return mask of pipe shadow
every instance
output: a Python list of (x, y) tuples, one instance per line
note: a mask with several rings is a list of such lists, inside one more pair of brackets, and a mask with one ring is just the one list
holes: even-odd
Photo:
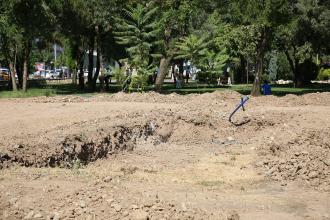
[(252, 121), (250, 120), (252, 119), (248, 119), (244, 121), (239, 123), (231, 121), (229, 122), (232, 124), (236, 126), (242, 126)]

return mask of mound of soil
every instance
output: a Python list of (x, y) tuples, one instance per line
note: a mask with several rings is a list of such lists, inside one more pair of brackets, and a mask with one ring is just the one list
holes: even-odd
[(300, 180), (309, 185), (318, 189), (328, 191), (330, 190), (330, 131), (329, 127), (324, 129), (314, 130), (303, 130), (302, 132), (295, 134), (292, 138), (270, 143), (267, 148), (268, 152), (263, 152), (267, 158), (259, 165), (262, 166), (266, 173), (271, 179), (282, 182), (283, 185), (294, 180)]
[(271, 104), (273, 106), (286, 106), (284, 107), (299, 106), (311, 105), (320, 106), (329, 106), (330, 104), (328, 100), (330, 99), (330, 93), (328, 92), (325, 92), (321, 93), (314, 93), (306, 94), (299, 96), (291, 94), (285, 95), (284, 97), (268, 96), (264, 96), (256, 98), (253, 98), (253, 103), (259, 105)]

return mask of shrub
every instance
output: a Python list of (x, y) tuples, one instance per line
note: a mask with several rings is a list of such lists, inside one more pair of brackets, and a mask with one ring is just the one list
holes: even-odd
[(198, 81), (202, 83), (206, 83), (210, 85), (213, 84), (217, 84), (219, 77), (223, 76), (222, 75), (222, 72), (217, 73), (213, 72), (203, 71), (201, 71), (197, 73), (197, 77)]
[(329, 80), (330, 78), (330, 69), (327, 69), (321, 68), (317, 77), (318, 80)]
[(275, 78), (279, 79), (288, 80), (292, 80), (293, 78), (293, 74), (291, 69), (290, 66), (289, 62), (286, 57), (284, 53), (283, 54), (282, 52), (278, 54), (277, 63), (278, 67), (277, 72), (277, 77)]
[(146, 86), (147, 86), (148, 76), (149, 75), (135, 75), (137, 76), (133, 76), (130, 84), (129, 89), (131, 91), (135, 89), (138, 91), (144, 91)]
[(114, 76), (116, 80), (116, 83), (122, 85), (126, 79), (126, 77), (125, 70), (122, 68), (116, 67), (118, 68), (116, 68), (113, 70)]

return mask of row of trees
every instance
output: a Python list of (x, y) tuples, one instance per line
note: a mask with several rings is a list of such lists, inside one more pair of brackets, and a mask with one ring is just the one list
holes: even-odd
[[(123, 64), (123, 59), (138, 71), (137, 77), (132, 81), (141, 88), (148, 76), (157, 66), (159, 70), (155, 84), (156, 89), (161, 89), (170, 65), (174, 63), (182, 66), (183, 60), (189, 60), (201, 70), (201, 74), (210, 79), (218, 78), (226, 64), (230, 63), (243, 80), (253, 66), (255, 71), (252, 95), (260, 95), (260, 84), (265, 72), (273, 73), (278, 60), (284, 60), (290, 68), (295, 85), (302, 86), (308, 79), (316, 59), (323, 59), (330, 54), (330, 17), (329, 0), (234, 0), (230, 1), (194, 0), (86, 0), (8, 0), (0, 2), (0, 61), (7, 63), (11, 71), (14, 91), (16, 89), (15, 72), (18, 76), (18, 84), (25, 92), (27, 88), (27, 80), (33, 52), (41, 53), (55, 43), (65, 46), (69, 62), (73, 69), (73, 82), (82, 88), (86, 86), (84, 75), (84, 57), (89, 56), (87, 88), (95, 91), (97, 78), (103, 83), (104, 74), (103, 61), (111, 59)], [(96, 66), (94, 66), (93, 58), (94, 51), (98, 52)], [(267, 68), (265, 61), (269, 64)]]

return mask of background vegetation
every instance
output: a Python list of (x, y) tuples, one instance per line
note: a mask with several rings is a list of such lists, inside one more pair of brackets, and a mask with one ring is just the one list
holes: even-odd
[[(330, 17), (329, 0), (296, 0), (292, 1), (278, 0), (237, 0), (227, 1), (197, 0), (156, 0), (152, 1), (138, 0), (8, 0), (0, 2), (0, 64), (10, 68), (12, 79), (12, 90), (22, 89), (23, 93), (28, 89), (27, 78), (34, 70), (34, 62), (44, 62), (48, 65), (64, 65), (70, 68), (72, 73), (72, 83), (75, 88), (92, 92), (97, 90), (104, 91), (108, 70), (104, 63), (118, 62), (121, 68), (114, 71), (115, 78), (129, 90), (144, 90), (150, 88), (164, 91), (164, 80), (171, 65), (179, 65), (178, 79), (182, 78), (183, 62), (188, 60), (200, 70), (197, 79), (202, 83), (213, 85), (221, 78), (230, 77), (237, 83), (253, 83), (251, 90), (252, 95), (260, 95), (260, 85), (264, 79), (271, 81), (279, 79), (292, 80), (295, 87), (305, 87), (312, 79), (329, 80), (329, 70), (324, 64), (329, 63), (330, 47)], [(52, 53), (55, 42), (65, 50), (55, 63)], [(124, 71), (125, 66), (138, 72), (133, 78)], [(88, 60), (88, 78), (84, 77), (84, 60)], [(97, 55), (95, 63), (93, 55), (95, 51)]]

